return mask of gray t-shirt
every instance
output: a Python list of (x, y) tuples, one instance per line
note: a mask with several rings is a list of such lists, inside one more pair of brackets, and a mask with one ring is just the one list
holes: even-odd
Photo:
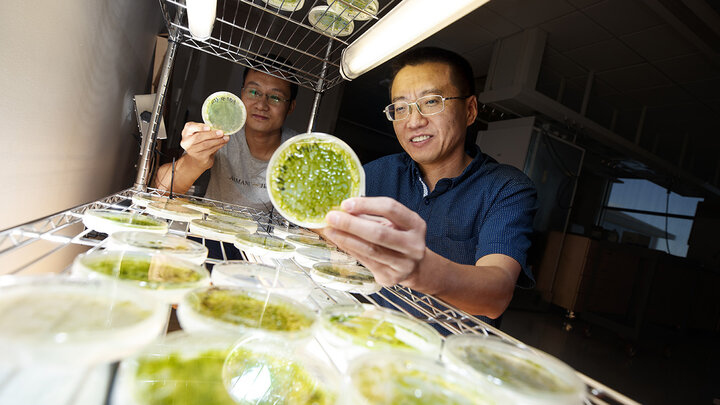
[[(269, 213), (272, 207), (266, 187), (266, 169), (269, 162), (257, 159), (251, 155), (246, 140), (244, 128), (238, 133), (231, 135), (228, 143), (216, 153), (214, 163), (210, 172), (210, 178), (205, 197), (252, 208)], [(281, 143), (298, 133), (290, 128), (282, 128)]]

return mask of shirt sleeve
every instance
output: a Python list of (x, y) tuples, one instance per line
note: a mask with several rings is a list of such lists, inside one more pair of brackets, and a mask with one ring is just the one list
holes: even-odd
[(520, 179), (516, 177), (508, 180), (506, 184), (500, 189), (488, 213), (480, 232), (476, 252), (476, 261), (482, 257), (491, 254), (502, 254), (513, 258), (523, 267), (517, 282), (518, 287), (532, 288), (535, 283), (532, 273), (526, 264), (527, 252), (531, 244), (530, 238), (533, 228), (533, 221), (536, 208), (537, 192), (532, 182), (529, 178)]

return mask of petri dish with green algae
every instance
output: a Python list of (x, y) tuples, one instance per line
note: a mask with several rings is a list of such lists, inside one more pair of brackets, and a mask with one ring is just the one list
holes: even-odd
[(376, 282), (372, 273), (366, 268), (362, 266), (353, 264), (344, 264), (329, 262), (321, 262), (314, 264), (310, 272), (312, 279), (322, 286), (336, 290), (362, 294), (371, 294), (380, 290), (381, 286)]
[(210, 275), (205, 267), (172, 256), (138, 251), (121, 251), (99, 250), (77, 256), (72, 265), (72, 276), (109, 281), (118, 281), (124, 284), (144, 289), (168, 303), (175, 305), (186, 292), (210, 284)]
[(279, 259), (286, 258), (291, 258), (296, 249), (294, 245), (280, 238), (265, 234), (255, 233), (251, 234), (240, 234), (236, 235), (234, 245), (240, 250), (250, 254), (254, 254), (260, 256), (265, 256)]
[(298, 248), (295, 253), (294, 259), (299, 265), (310, 268), (317, 263), (324, 262), (330, 262), (334, 264), (345, 264), (352, 265), (357, 264), (356, 259), (345, 253), (335, 249), (330, 249), (315, 247), (309, 248)]
[(165, 221), (143, 214), (126, 211), (121, 211), (106, 209), (89, 209), (83, 216), (83, 224), (89, 229), (102, 233), (110, 234), (120, 231), (128, 231), (133, 230), (164, 234), (168, 233), (168, 225)]
[(234, 401), (225, 388), (223, 380), (223, 366), (238, 337), (232, 335), (213, 333), (189, 333), (182, 331), (174, 331), (156, 340), (134, 356), (121, 361), (113, 391), (112, 403), (127, 405), (194, 405), (198, 404), (235, 405)]
[(447, 338), (443, 353), (443, 359), (448, 363), (467, 371), (478, 380), (489, 382), (509, 397), (513, 402), (534, 405), (544, 405), (557, 404), (566, 405), (583, 403), (585, 386), (574, 370), (563, 362), (547, 354), (525, 346), (519, 346), (508, 343), (498, 338), (475, 335), (458, 335)]
[(274, 266), (246, 261), (228, 261), (214, 265), (211, 277), (212, 284), (216, 286), (226, 286), (264, 289), (302, 302), (308, 297), (315, 286), (312, 282), (304, 273), (281, 266)]
[(316, 6), (311, 9), (308, 14), (308, 19), (313, 27), (322, 33), (332, 36), (336, 36), (340, 37), (350, 35), (354, 29), (354, 24), (351, 18), (346, 13), (342, 13), (342, 9), (337, 11), (333, 8), (326, 6)]
[(272, 7), (276, 8), (283, 11), (291, 11), (289, 12), (300, 10), (304, 5), (304, 0), (262, 0), (267, 4)]
[(352, 389), (350, 393), (358, 403), (371, 404), (426, 404), (467, 405), (504, 404), (513, 403), (491, 388), (481, 384), (455, 369), (446, 366), (437, 360), (418, 353), (403, 351), (373, 351), (356, 357), (350, 363), (348, 372)]
[(139, 192), (132, 195), (131, 199), (132, 203), (136, 205), (141, 207), (145, 207), (152, 202), (166, 202), (171, 200), (168, 197), (144, 192)]
[(192, 220), (189, 224), (189, 233), (201, 236), (205, 238), (226, 242), (233, 243), (237, 234), (248, 234), (249, 232), (246, 228), (230, 223), (210, 218), (208, 219), (198, 219)]
[(216, 214), (210, 214), (207, 218), (208, 220), (213, 221), (223, 222), (228, 224), (246, 229), (248, 232), (253, 233), (257, 231), (258, 227), (258, 223), (253, 220), (244, 219), (244, 217), (240, 216), (236, 216)]
[(334, 12), (351, 20), (364, 21), (368, 20), (377, 15), (379, 7), (378, 0), (327, 0), (327, 3)]
[(158, 217), (176, 221), (188, 222), (194, 219), (202, 219), (204, 215), (201, 211), (194, 209), (174, 200), (172, 200), (165, 202), (152, 202), (147, 205), (146, 209), (146, 213)]
[(133, 353), (163, 333), (170, 308), (163, 302), (137, 289), (97, 280), (78, 279), (59, 275), (7, 276), (0, 277), (0, 364), (12, 367), (36, 366), (40, 364), (63, 365), (88, 365), (116, 361)]
[(318, 238), (311, 237), (299, 235), (290, 235), (285, 238), (286, 241), (291, 243), (300, 248), (320, 248), (332, 250), (336, 250), (335, 245)]
[(214, 130), (219, 130), (223, 131), (225, 135), (231, 135), (241, 130), (245, 123), (247, 114), (245, 105), (239, 97), (232, 93), (225, 91), (221, 91), (212, 94), (206, 98), (202, 106), (202, 118), (204, 123), (208, 125)]
[(345, 142), (331, 135), (319, 133), (309, 133), (293, 137), (285, 142), (275, 151), (268, 164), (266, 183), (272, 204), (281, 215), (294, 224), (308, 228), (321, 228), (326, 226), (325, 216), (330, 210), (338, 208), (342, 201), (348, 198), (364, 195), (365, 189), (365, 175), (360, 161), (354, 152)]
[(141, 231), (124, 231), (114, 233), (109, 236), (106, 249), (110, 250), (141, 251), (152, 253), (161, 253), (180, 258), (191, 262), (198, 265), (202, 265), (208, 256), (208, 250), (204, 245), (177, 235), (171, 234), (160, 235)]
[(228, 356), (223, 369), (223, 378), (227, 391), (238, 404), (247, 405), (271, 404), (304, 405), (325, 405), (350, 403), (341, 395), (342, 381), (336, 370), (306, 351), (301, 350), (294, 342), (280, 338), (269, 338), (256, 334), (250, 334), (240, 339)]
[(319, 316), (319, 329), (317, 336), (330, 356), (340, 365), (340, 360), (348, 361), (369, 350), (402, 350), (418, 352), (437, 359), (441, 352), (442, 336), (432, 327), (424, 322), (396, 311), (367, 304), (352, 304), (350, 305), (334, 305), (323, 308)]
[(269, 290), (226, 286), (222, 287), (214, 286), (194, 290), (184, 296), (178, 307), (177, 316), (183, 329), (189, 332), (200, 331), (222, 331), (226, 333), (239, 334), (251, 331), (257, 331), (299, 340), (311, 336), (313, 326), (317, 318), (316, 314), (302, 303)]

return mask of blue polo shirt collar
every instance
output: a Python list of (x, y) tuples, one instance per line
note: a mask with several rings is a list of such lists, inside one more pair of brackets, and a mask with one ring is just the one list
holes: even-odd
[(434, 190), (430, 193), (429, 188), (424, 182), (422, 178), (422, 174), (416, 162), (410, 158), (408, 154), (403, 155), (408, 165), (410, 166), (415, 185), (421, 189), (423, 197), (431, 197), (439, 195), (451, 189), (461, 182), (477, 170), (485, 162), (485, 155), (480, 153), (479, 146), (475, 145), (466, 151), (473, 159), (470, 163), (459, 176), (452, 178), (444, 178), (439, 180)]

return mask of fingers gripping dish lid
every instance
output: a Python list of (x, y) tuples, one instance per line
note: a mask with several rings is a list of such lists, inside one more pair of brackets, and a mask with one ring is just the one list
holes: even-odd
[(310, 228), (321, 228), (326, 226), (324, 218), (329, 211), (339, 206), (344, 199), (365, 195), (365, 174), (359, 159), (354, 152), (345, 142), (331, 135), (320, 133), (306, 133), (289, 139), (275, 151), (269, 162), (266, 181), (271, 202), (277, 211), (288, 220), (300, 226)]
[(202, 117), (204, 122), (214, 130), (222, 130), (226, 136), (236, 133), (244, 126), (246, 119), (246, 107), (240, 98), (232, 93), (224, 91), (220, 91), (212, 94), (205, 100), (202, 106)]

